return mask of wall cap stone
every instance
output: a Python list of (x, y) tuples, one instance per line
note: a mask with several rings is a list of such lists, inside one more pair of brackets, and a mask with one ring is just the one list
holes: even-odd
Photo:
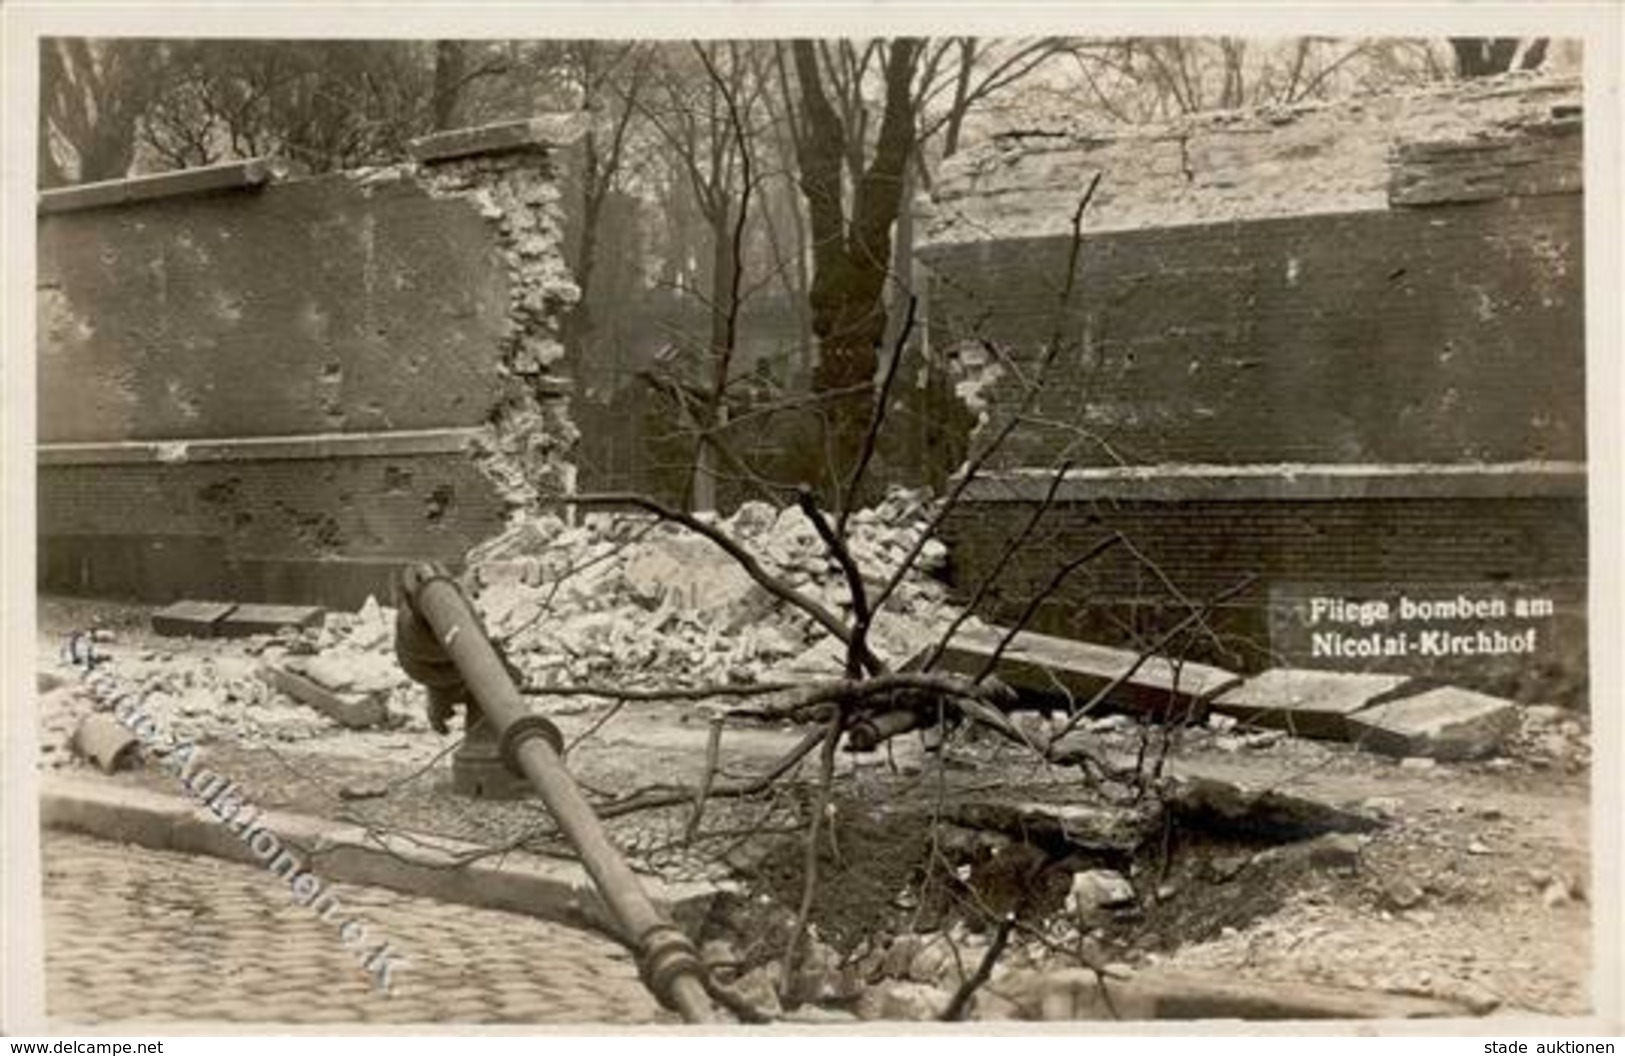
[(260, 188), (273, 177), (270, 162), (262, 157), (214, 165), (121, 179), (102, 181), (43, 191), (38, 195), (37, 208), (40, 215), (90, 209), (139, 201), (233, 190), (252, 190)]
[[(1322, 501), (1391, 498), (1583, 498), (1586, 494), (1586, 466), (1582, 462), (1527, 461), (1510, 463), (1282, 464), (1176, 464), (1141, 466), (1075, 468), (1067, 472), (1054, 498), (1059, 502), (1113, 500), (1159, 502), (1283, 500)], [(1053, 469), (1020, 468), (1002, 471), (984, 471), (964, 489), (964, 502), (1041, 502), (1054, 477)]]
[(488, 155), (528, 151), (545, 152), (576, 140), (584, 131), (580, 118), (573, 114), (552, 114), (436, 133), (412, 140), (408, 146), (412, 157), (420, 163), (430, 164), (451, 161), (475, 155)]

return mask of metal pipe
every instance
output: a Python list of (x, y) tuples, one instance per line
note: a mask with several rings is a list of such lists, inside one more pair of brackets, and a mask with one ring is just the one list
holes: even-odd
[(694, 1024), (713, 1020), (712, 1008), (701, 978), (701, 965), (691, 942), (649, 899), (639, 880), (613, 843), (562, 761), (559, 732), (544, 718), (530, 714), (506, 666), (457, 584), (439, 567), (420, 565), (407, 568), (400, 577), (405, 601), (432, 632), (440, 649), (460, 674), (464, 687), (500, 737), (505, 758), (531, 780), (559, 828), (574, 847), (617, 923), (636, 946), (642, 978), (657, 998)]

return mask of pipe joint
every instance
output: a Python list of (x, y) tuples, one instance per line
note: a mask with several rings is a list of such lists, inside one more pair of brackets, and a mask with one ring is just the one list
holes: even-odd
[(647, 930), (641, 939), (640, 976), (645, 985), (664, 1007), (676, 1011), (680, 1011), (674, 992), (674, 984), (677, 979), (688, 976), (698, 980), (702, 967), (696, 951), (686, 934), (671, 923), (660, 923)]
[(550, 745), (555, 755), (562, 757), (564, 753), (564, 743), (561, 731), (548, 719), (540, 715), (525, 714), (512, 721), (503, 732), (500, 739), (500, 755), (508, 769), (517, 776), (525, 776), (519, 757), (520, 747), (532, 737), (540, 737)]

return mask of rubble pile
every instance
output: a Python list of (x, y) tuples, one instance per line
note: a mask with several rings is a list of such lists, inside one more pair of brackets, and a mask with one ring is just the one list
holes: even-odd
[(1523, 709), (1518, 729), (1513, 735), (1509, 746), (1511, 753), (1538, 767), (1547, 767), (1574, 772), (1588, 769), (1591, 763), (1591, 747), (1584, 716), (1554, 705), (1533, 705)]
[[(539, 684), (574, 684), (612, 679), (620, 686), (690, 686), (838, 676), (844, 667), (844, 647), (809, 615), (771, 595), (713, 542), (679, 525), (631, 515), (595, 515), (572, 527), (551, 516), (526, 519), (468, 555), (475, 600), (487, 627), (530, 681)], [(715, 525), (749, 552), (767, 572), (846, 621), (852, 611), (846, 580), (802, 511), (751, 502)], [(871, 647), (886, 661), (900, 664), (936, 638), (952, 618), (945, 585), (933, 576), (946, 567), (947, 549), (937, 540), (926, 540), (918, 560), (873, 621)], [(931, 507), (920, 492), (895, 489), (878, 506), (853, 513), (847, 528), (852, 555), (873, 595), (895, 574), (928, 526)]]

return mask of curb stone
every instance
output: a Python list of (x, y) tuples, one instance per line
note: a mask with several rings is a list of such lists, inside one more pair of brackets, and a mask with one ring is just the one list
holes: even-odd
[[(618, 929), (581, 864), (513, 850), (459, 865), (460, 857), (482, 850), (481, 844), (403, 831), (385, 833), (301, 814), (268, 810), (262, 812), (264, 827), (306, 860), (309, 869), (330, 883), (374, 886), (443, 902), (514, 913), (614, 934)], [(129, 786), (49, 774), (42, 779), (40, 826), (158, 850), (213, 857), (258, 866), (263, 862), (205, 806), (182, 797)], [(643, 876), (644, 887), (654, 904), (687, 928), (703, 919), (723, 885), (698, 882), (666, 883)]]

